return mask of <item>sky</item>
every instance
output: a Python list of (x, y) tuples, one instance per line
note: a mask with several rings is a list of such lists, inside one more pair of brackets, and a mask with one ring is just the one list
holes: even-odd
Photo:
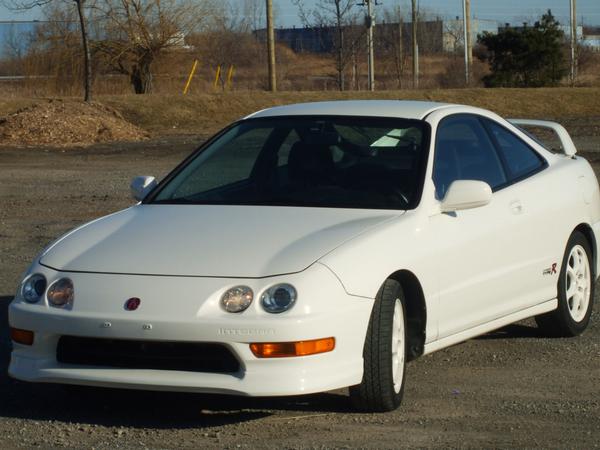
[[(475, 18), (495, 20), (502, 23), (508, 22), (519, 23), (526, 20), (540, 17), (547, 9), (551, 9), (553, 13), (561, 23), (568, 23), (569, 17), (569, 0), (471, 0), (472, 13)], [(462, 16), (462, 0), (419, 0), (420, 7), (435, 13), (439, 13), (443, 17), (449, 17)], [(600, 25), (600, 0), (577, 0), (577, 19), (588, 25)], [(290, 0), (273, 0), (279, 9), (278, 16), (284, 26), (299, 25), (297, 10)], [(392, 7), (396, 5), (404, 6), (406, 11), (410, 10), (409, 2), (405, 0), (377, 0), (380, 5), (376, 9)], [(304, 0), (306, 5), (314, 4), (317, 0)]]
[[(561, 23), (568, 23), (569, 11), (569, 0), (471, 0), (472, 10), (474, 18), (495, 20), (502, 23), (508, 22), (517, 23), (530, 19), (537, 18), (549, 8)], [(443, 17), (453, 17), (457, 15), (462, 15), (462, 0), (418, 0), (421, 8), (437, 13)], [(600, 0), (577, 0), (577, 13), (578, 21), (588, 25), (600, 25)], [(278, 27), (300, 26), (300, 22), (298, 18), (297, 8), (292, 4), (292, 0), (274, 0), (278, 13)], [(28, 20), (42, 17), (38, 9), (24, 13), (16, 14), (10, 11), (5, 6), (0, 6), (0, 21), (11, 20)], [(381, 6), (376, 7), (376, 11), (397, 5), (404, 6), (405, 10), (409, 11), (409, 0), (378, 0)], [(319, 0), (303, 0), (308, 7)], [(245, 0), (230, 0), (241, 3)]]

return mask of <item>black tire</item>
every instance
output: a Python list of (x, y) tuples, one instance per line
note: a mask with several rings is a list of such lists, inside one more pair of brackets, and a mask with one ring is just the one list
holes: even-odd
[[(401, 403), (405, 384), (407, 347), (406, 342), (406, 311), (404, 294), (401, 285), (397, 281), (389, 279), (383, 284), (378, 293), (371, 314), (363, 351), (364, 369), (363, 378), (360, 384), (350, 388), (350, 398), (354, 407), (358, 410), (372, 412), (385, 412), (397, 409)], [(400, 387), (398, 391), (394, 387), (392, 360), (392, 343), (394, 310), (397, 298), (400, 302), (404, 325), (404, 334), (402, 338), (404, 345), (404, 356), (401, 370), (402, 376)]]
[[(558, 291), (558, 305), (557, 309), (551, 312), (535, 317), (536, 322), (541, 331), (547, 335), (557, 337), (573, 337), (581, 334), (587, 327), (592, 313), (595, 287), (595, 269), (593, 265), (593, 254), (589, 242), (582, 233), (575, 231), (570, 237), (568, 241), (563, 259), (557, 287)], [(567, 268), (569, 261), (569, 257), (574, 247), (581, 246), (585, 252), (589, 266), (590, 271), (591, 283), (589, 293), (589, 301), (585, 313), (581, 319), (577, 321), (572, 317), (569, 307), (566, 291), (568, 286), (567, 273)]]

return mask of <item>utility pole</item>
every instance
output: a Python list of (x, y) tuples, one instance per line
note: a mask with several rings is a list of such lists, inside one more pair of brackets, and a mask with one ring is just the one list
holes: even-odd
[(413, 72), (413, 86), (416, 90), (419, 86), (419, 54), (417, 38), (417, 24), (418, 20), (417, 5), (417, 0), (412, 0), (412, 40)]
[(85, 0), (76, 0), (76, 4), (78, 12), (78, 16), (80, 21), (80, 26), (84, 55), (84, 102), (91, 102), (92, 90), (92, 73), (91, 54), (88, 40), (88, 36), (85, 13), (83, 9), (84, 5), (83, 4)]
[(576, 80), (577, 74), (577, 58), (576, 54), (577, 40), (577, 29), (576, 6), (576, 0), (570, 0), (570, 24), (571, 34), (570, 38), (571, 54), (570, 80), (572, 86), (574, 85)]
[(398, 63), (397, 67), (398, 77), (398, 86), (401, 90), (403, 86), (402, 81), (402, 77), (404, 70), (404, 56), (403, 43), (404, 45), (403, 38), (403, 19), (401, 14), (400, 7), (398, 7), (398, 24), (399, 28), (398, 33), (398, 50), (397, 59)]
[(368, 64), (368, 88), (371, 92), (375, 90), (374, 67), (374, 52), (373, 31), (375, 23), (375, 18), (373, 14), (372, 5), (373, 0), (363, 0), (366, 4), (367, 8), (367, 15), (366, 19), (367, 31)]
[(273, 92), (277, 92), (276, 74), (275, 51), (274, 22), (273, 24), (273, 5), (272, 0), (266, 0), (267, 18), (267, 36), (268, 58), (269, 87), (269, 90)]
[(464, 42), (465, 75), (465, 81), (467, 86), (469, 85), (470, 81), (472, 58), (471, 26), (470, 0), (463, 0), (463, 20)]

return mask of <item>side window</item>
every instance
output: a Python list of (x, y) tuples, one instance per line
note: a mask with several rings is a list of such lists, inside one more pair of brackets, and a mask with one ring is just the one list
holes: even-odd
[(443, 120), (438, 127), (437, 133), (433, 173), (433, 178), (438, 198), (442, 199), (451, 183), (457, 180), (479, 180), (488, 183), (494, 190), (507, 182), (507, 178), (496, 150), (488, 134), (477, 117), (462, 114), (449, 117)]
[(506, 163), (509, 172), (512, 179), (520, 178), (536, 171), (543, 167), (544, 163), (540, 156), (532, 149), (520, 139), (508, 130), (492, 121), (486, 120), (485, 122), (498, 144), (499, 149)]

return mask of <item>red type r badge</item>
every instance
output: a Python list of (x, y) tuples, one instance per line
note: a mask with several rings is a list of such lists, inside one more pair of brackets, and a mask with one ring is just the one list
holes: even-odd
[(137, 310), (141, 303), (141, 301), (139, 298), (133, 297), (134, 298), (129, 298), (125, 303), (125, 309), (128, 311), (132, 311)]

